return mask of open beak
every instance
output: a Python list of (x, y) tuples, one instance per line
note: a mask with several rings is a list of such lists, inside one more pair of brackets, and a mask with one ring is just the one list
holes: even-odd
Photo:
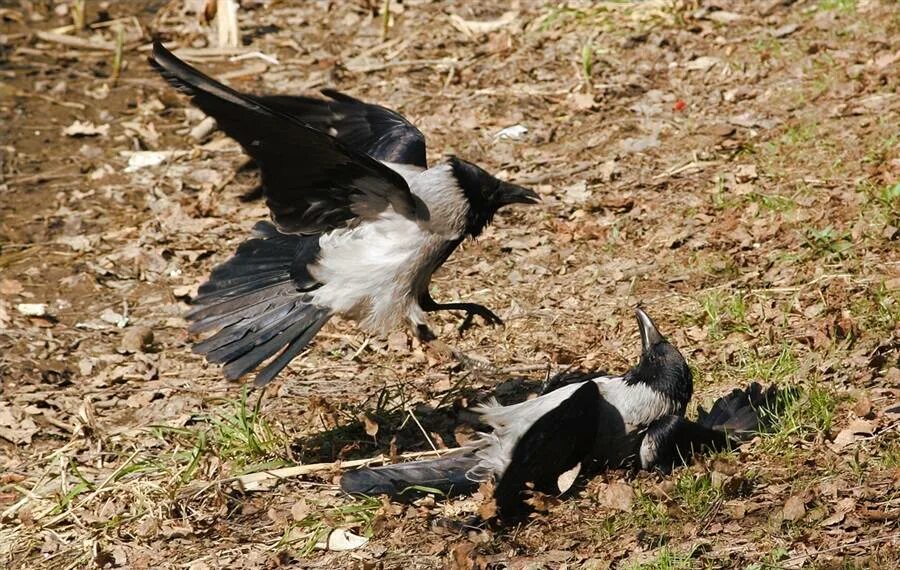
[(518, 203), (523, 204), (533, 204), (539, 202), (540, 198), (538, 194), (531, 190), (517, 185), (505, 182), (501, 182), (497, 196), (497, 201), (501, 206)]
[(637, 319), (642, 342), (642, 352), (646, 353), (656, 344), (665, 341), (664, 337), (660, 334), (650, 317), (640, 308), (635, 308), (635, 315)]

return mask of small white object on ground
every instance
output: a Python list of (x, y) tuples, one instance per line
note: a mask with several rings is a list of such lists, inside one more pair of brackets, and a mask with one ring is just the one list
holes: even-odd
[(503, 129), (496, 133), (495, 139), (500, 140), (519, 140), (528, 132), (528, 128), (521, 124), (517, 124)]
[(44, 303), (21, 303), (16, 306), (17, 311), (24, 316), (35, 317), (43, 317), (47, 315), (48, 306)]
[(316, 549), (334, 551), (345, 551), (357, 549), (367, 544), (370, 539), (355, 534), (345, 529), (335, 529), (329, 533), (327, 540), (315, 544)]
[(125, 170), (126, 173), (135, 172), (141, 169), (159, 165), (169, 159), (174, 155), (174, 151), (138, 151), (131, 154), (128, 160), (128, 164)]

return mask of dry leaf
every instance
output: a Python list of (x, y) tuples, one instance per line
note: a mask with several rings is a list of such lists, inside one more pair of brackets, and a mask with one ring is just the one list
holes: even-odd
[(635, 497), (635, 493), (633, 489), (629, 484), (621, 482), (610, 483), (601, 493), (600, 499), (603, 504), (614, 509), (626, 512), (631, 512)]
[(571, 100), (574, 107), (579, 110), (585, 111), (594, 108), (596, 104), (595, 96), (591, 93), (576, 93), (571, 96)]
[(794, 495), (787, 500), (782, 510), (782, 519), (795, 522), (803, 518), (806, 512), (805, 501), (803, 497), (799, 495)]
[(374, 438), (377, 434), (379, 430), (379, 424), (371, 418), (369, 414), (363, 414), (362, 418), (365, 428), (366, 434)]
[(490, 21), (478, 21), (466, 20), (455, 14), (450, 15), (450, 23), (458, 30), (471, 38), (481, 34), (489, 33), (500, 29), (514, 22), (518, 16), (518, 12), (514, 11), (507, 11), (502, 14), (500, 18)]
[(355, 534), (346, 529), (334, 529), (328, 535), (327, 540), (315, 543), (315, 549), (333, 551), (346, 551), (358, 549), (368, 543), (370, 539)]
[(863, 420), (855, 420), (847, 427), (840, 431), (831, 444), (831, 448), (836, 451), (839, 451), (858, 440), (870, 437), (873, 433), (876, 427), (874, 422)]
[(686, 63), (684, 67), (689, 70), (702, 71), (707, 71), (717, 64), (721, 62), (719, 58), (711, 56), (702, 56)]
[(495, 134), (494, 137), (497, 140), (521, 140), (528, 131), (528, 128), (521, 124), (517, 124), (512, 126), (504, 128)]
[(75, 137), (100, 136), (107, 136), (109, 132), (110, 126), (108, 125), (95, 126), (92, 122), (75, 120), (72, 124), (64, 129), (62, 133), (66, 136)]
[(15, 295), (21, 293), (23, 290), (23, 286), (19, 281), (12, 279), (4, 279), (0, 281), (0, 294), (7, 295)]
[(483, 520), (489, 520), (497, 516), (497, 506), (493, 496), (494, 486), (489, 482), (484, 482), (479, 487), (479, 492), (484, 499), (478, 509), (478, 515)]
[(574, 466), (574, 467), (559, 475), (557, 482), (557, 487), (560, 494), (564, 493), (570, 489), (576, 480), (581, 470), (581, 464), (580, 462)]
[(44, 303), (21, 303), (16, 305), (16, 308), (19, 313), (25, 316), (34, 317), (42, 317), (48, 315), (48, 306)]

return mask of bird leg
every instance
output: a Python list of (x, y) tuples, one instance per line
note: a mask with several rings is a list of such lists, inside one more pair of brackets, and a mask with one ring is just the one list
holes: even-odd
[(422, 309), (427, 312), (434, 312), (442, 310), (461, 310), (466, 312), (466, 316), (459, 328), (460, 333), (471, 327), (475, 315), (479, 316), (488, 324), (492, 326), (503, 324), (503, 320), (488, 308), (480, 304), (459, 302), (451, 303), (438, 303), (431, 297), (430, 293), (426, 293), (419, 304)]

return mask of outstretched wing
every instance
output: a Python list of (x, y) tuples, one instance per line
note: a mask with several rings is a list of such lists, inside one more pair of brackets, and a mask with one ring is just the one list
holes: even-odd
[(640, 461), (642, 469), (656, 469), (668, 473), (673, 467), (688, 464), (696, 453), (721, 451), (739, 445), (737, 441), (731, 439), (725, 431), (710, 428), (677, 415), (666, 415), (650, 424), (640, 445)]
[(600, 395), (596, 382), (584, 383), (560, 404), (537, 419), (516, 444), (509, 464), (497, 482), (494, 492), (494, 498), (501, 518), (508, 519), (521, 517), (529, 512), (529, 507), (524, 501), (526, 497), (524, 493), (531, 487), (537, 491), (550, 494), (559, 494), (557, 483), (560, 476), (584, 461), (593, 448), (596, 437), (600, 404)]
[(736, 447), (756, 434), (769, 430), (779, 414), (787, 393), (773, 385), (764, 390), (760, 384), (754, 382), (744, 389), (735, 389), (731, 393), (717, 399), (709, 412), (699, 407), (697, 421), (691, 421), (677, 415), (663, 416), (649, 426), (640, 447), (641, 466), (646, 469), (655, 468), (666, 471), (676, 466), (688, 463), (695, 453), (720, 451)]
[(702, 407), (698, 408), (698, 423), (713, 429), (725, 430), (732, 434), (741, 436), (752, 435), (769, 429), (772, 423), (780, 414), (787, 398), (790, 394), (785, 390), (780, 390), (773, 384), (764, 390), (759, 383), (755, 382), (743, 389), (734, 389), (731, 393), (716, 400), (708, 413)]
[(333, 136), (351, 149), (364, 153), (380, 161), (417, 167), (421, 169), (427, 168), (425, 136), (401, 114), (382, 106), (366, 103), (332, 89), (323, 89), (321, 93), (330, 99), (278, 95), (258, 97), (259, 101), (270, 108), (291, 116), (309, 126)]
[(281, 232), (304, 234), (322, 233), (345, 225), (356, 218), (373, 219), (390, 206), (401, 215), (412, 218), (417, 214), (414, 199), (405, 180), (396, 172), (369, 156), (277, 109), (271, 108), (256, 97), (240, 93), (207, 76), (178, 58), (155, 40), (150, 63), (170, 84), (191, 97), (193, 103), (207, 114), (215, 118), (220, 128), (239, 143), (261, 168), (263, 190), (274, 221)]

